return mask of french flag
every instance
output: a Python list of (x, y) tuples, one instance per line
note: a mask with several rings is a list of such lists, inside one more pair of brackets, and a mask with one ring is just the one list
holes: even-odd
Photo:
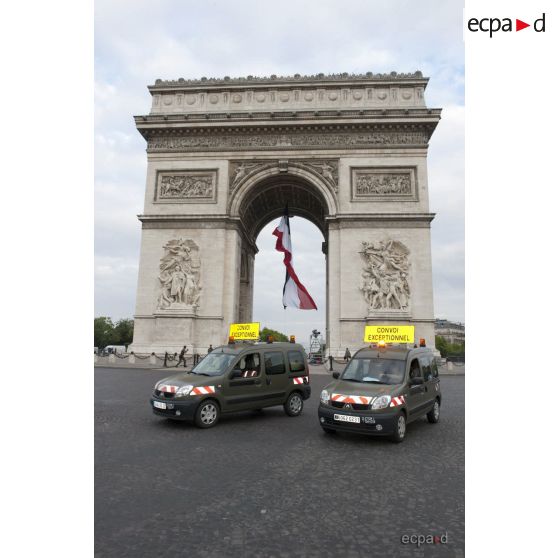
[(292, 307), (305, 310), (317, 310), (317, 306), (308, 292), (298, 278), (292, 266), (292, 252), (288, 209), (287, 207), (280, 223), (272, 234), (277, 237), (276, 246), (276, 250), (284, 253), (284, 262), (286, 269), (286, 276), (283, 291), (283, 308)]

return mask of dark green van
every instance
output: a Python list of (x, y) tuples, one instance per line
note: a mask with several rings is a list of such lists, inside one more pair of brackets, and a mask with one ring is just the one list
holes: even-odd
[(193, 421), (199, 428), (208, 428), (217, 424), (220, 414), (248, 410), (259, 410), (265, 407), (282, 405), (289, 416), (298, 416), (303, 410), (304, 401), (310, 397), (309, 372), (305, 351), (301, 345), (294, 343), (232, 343), (214, 349), (190, 372), (180, 373), (161, 380), (156, 384), (150, 401), (153, 412), (157, 415), (168, 419)]
[(405, 436), (407, 424), (426, 415), (429, 423), (438, 423), (440, 416), (440, 407), (442, 398), (437, 365), (433, 352), (426, 347), (388, 346), (378, 346), (372, 345), (357, 351), (342, 373), (335, 372), (333, 381), (325, 387), (321, 394), (318, 413), (320, 424), (325, 432), (330, 433), (341, 431), (387, 436), (398, 442), (402, 442)]

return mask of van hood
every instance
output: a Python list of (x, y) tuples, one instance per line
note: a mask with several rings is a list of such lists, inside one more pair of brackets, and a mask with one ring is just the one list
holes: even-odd
[(173, 386), (178, 388), (187, 385), (191, 385), (195, 387), (208, 386), (217, 386), (222, 382), (223, 378), (222, 376), (208, 376), (190, 373), (179, 373), (160, 380), (156, 385), (159, 386)]
[(375, 397), (383, 395), (393, 395), (400, 390), (401, 386), (399, 385), (389, 385), (370, 382), (356, 382), (339, 380), (339, 381), (332, 383), (327, 386), (327, 390), (332, 393), (349, 396), (353, 395), (360, 396)]

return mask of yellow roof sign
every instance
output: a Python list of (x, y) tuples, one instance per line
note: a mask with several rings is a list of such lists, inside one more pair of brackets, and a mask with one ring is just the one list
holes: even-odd
[(254, 323), (230, 324), (229, 337), (232, 337), (236, 340), (254, 340), (256, 341), (260, 339), (260, 325), (259, 321)]
[(370, 325), (365, 327), (364, 342), (369, 343), (377, 343), (380, 341), (384, 341), (387, 343), (414, 343), (414, 326), (396, 325)]

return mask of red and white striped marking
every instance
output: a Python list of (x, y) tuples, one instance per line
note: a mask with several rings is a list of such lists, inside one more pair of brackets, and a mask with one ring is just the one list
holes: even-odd
[(390, 407), (395, 407), (401, 405), (403, 405), (405, 402), (405, 397), (402, 395), (394, 397), (393, 397), (390, 403)]
[(293, 378), (293, 383), (296, 384), (301, 384), (308, 383), (308, 376), (303, 376), (305, 377), (297, 377)]
[(158, 387), (158, 390), (162, 392), (171, 393), (176, 393), (176, 392), (178, 388), (177, 386), (167, 385), (163, 385)]
[(215, 393), (215, 387), (213, 386), (204, 386), (200, 387), (196, 387), (191, 390), (190, 395), (197, 395), (210, 394)]
[(335, 401), (352, 404), (368, 404), (372, 401), (373, 397), (364, 396), (350, 395), (337, 394), (333, 393), (331, 397), (332, 400)]

